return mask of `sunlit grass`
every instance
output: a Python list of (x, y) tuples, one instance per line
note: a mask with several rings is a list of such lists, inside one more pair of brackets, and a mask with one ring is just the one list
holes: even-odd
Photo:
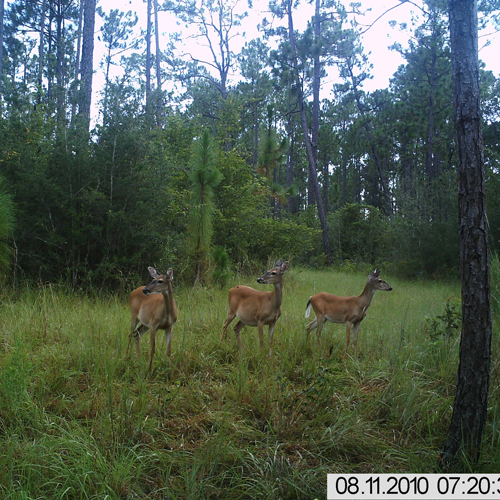
[[(232, 329), (223, 343), (219, 342), (227, 309), (227, 290), (238, 282), (264, 289), (254, 278), (237, 278), (223, 290), (203, 288), (175, 290), (180, 315), (173, 334), (172, 359), (167, 359), (163, 332), (159, 332), (153, 370), (148, 374), (149, 336), (141, 338), (142, 356), (126, 355), (129, 327), (128, 299), (111, 296), (84, 297), (53, 287), (3, 293), (0, 309), (4, 319), (0, 343), (0, 421), (3, 452), (0, 456), (0, 497), (8, 498), (324, 498), (327, 472), (433, 472), (451, 414), (457, 365), (458, 339), (454, 338), (431, 342), (426, 319), (442, 314), (447, 299), (459, 296), (458, 283), (408, 282), (381, 275), (394, 289), (390, 292), (377, 292), (360, 329), (357, 359), (344, 359), (345, 325), (325, 324), (320, 348), (314, 334), (306, 337), (304, 311), (309, 297), (320, 290), (343, 295), (360, 295), (368, 275), (293, 269), (286, 273), (282, 315), (277, 325), (272, 356), (260, 350), (256, 328), (243, 329), (243, 351), (240, 355)], [(485, 437), (484, 472), (500, 463), (498, 452), (499, 405), (497, 360), (493, 359), (489, 425)], [(494, 343), (498, 347), (498, 327), (495, 323)]]

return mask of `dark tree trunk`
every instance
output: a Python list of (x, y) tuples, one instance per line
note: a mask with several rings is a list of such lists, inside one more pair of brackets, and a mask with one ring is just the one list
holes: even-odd
[(309, 177), (312, 182), (312, 186), (316, 200), (319, 220), (321, 224), (324, 248), (328, 261), (332, 259), (331, 249), (325, 212), (324, 208), (318, 179), (316, 155), (314, 149), (309, 133), (309, 129), (307, 121), (303, 91), (297, 66), (297, 61), (298, 57), (293, 24), (292, 9), (292, 2), (288, 0), (287, 5), (288, 29), (290, 43), (294, 57), (294, 76), (296, 83), (301, 120), (302, 129), (305, 143), (309, 166)]
[(90, 126), (90, 120), (92, 96), (93, 63), (94, 43), (95, 14), (96, 10), (96, 0), (85, 0), (84, 15), (84, 21), (82, 47), (81, 74), (81, 82), (79, 106), (79, 115), (84, 121), (84, 127), (88, 130)]
[[(3, 68), (3, 49), (4, 27), (4, 0), (0, 0), (0, 104), (2, 99), (2, 88)], [(1, 112), (1, 105), (0, 107), (0, 114)]]
[[(83, 0), (81, 0), (79, 7), (78, 29), (77, 34), (77, 50), (75, 60), (74, 79), (78, 82), (80, 75), (80, 64), (81, 54), (82, 38), (83, 16), (84, 7), (83, 4)], [(73, 100), (71, 115), (71, 123), (73, 124), (75, 119), (76, 113), (76, 100)], [(45, 5), (46, 0), (43, 0)]]
[(152, 24), (151, 17), (152, 7), (151, 0), (147, 0), (147, 25), (146, 48), (146, 114), (148, 119), (152, 118), (151, 117), (151, 42)]
[(477, 29), (477, 0), (448, 0), (449, 7), (456, 137), (457, 143), (459, 187), (459, 210), (462, 294), (462, 330), (457, 388), (449, 432), (441, 454), (441, 467), (446, 470), (466, 472), (460, 461), (462, 453), (469, 463), (478, 463), (482, 436), (486, 420), (491, 358), (491, 340), (492, 326), (490, 304), (490, 285), (485, 190), (485, 174), (481, 125)]
[(160, 125), (161, 123), (162, 109), (162, 89), (161, 72), (161, 68), (160, 37), (160, 32), (158, 16), (158, 0), (154, 0), (154, 8), (155, 30), (155, 56), (156, 78), (157, 83), (156, 94), (156, 106), (157, 124)]

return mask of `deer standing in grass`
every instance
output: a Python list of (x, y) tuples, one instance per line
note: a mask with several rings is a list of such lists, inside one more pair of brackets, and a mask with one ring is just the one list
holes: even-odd
[(151, 371), (155, 349), (156, 332), (160, 329), (165, 331), (166, 335), (167, 351), (168, 357), (171, 357), (171, 344), (172, 330), (177, 318), (178, 313), (176, 303), (173, 296), (172, 282), (173, 280), (173, 270), (169, 269), (165, 275), (160, 275), (153, 267), (147, 267), (153, 280), (151, 283), (146, 286), (139, 287), (130, 294), (131, 324), (130, 334), (127, 349), (128, 354), (132, 338), (134, 338), (137, 355), (140, 356), (140, 337), (150, 329), (150, 354), (149, 371)]
[(350, 341), (351, 327), (352, 329), (352, 340), (354, 347), (354, 352), (356, 357), (357, 341), (357, 337), (361, 322), (366, 316), (367, 310), (371, 303), (376, 290), (382, 290), (391, 291), (392, 287), (379, 278), (379, 272), (376, 268), (368, 277), (365, 287), (361, 295), (344, 297), (323, 292), (313, 295), (308, 302), (306, 308), (305, 317), (309, 318), (311, 306), (317, 317), (306, 326), (307, 334), (316, 327), (317, 329), (317, 336), (319, 344), (321, 345), (321, 332), (324, 325), (327, 320), (337, 323), (346, 323), (346, 343), (345, 356), (347, 356), (348, 349)]
[(227, 328), (236, 316), (239, 320), (235, 326), (234, 330), (240, 350), (242, 350), (242, 345), (240, 336), (240, 332), (245, 325), (258, 327), (258, 331), (261, 349), (264, 345), (263, 338), (263, 330), (265, 325), (269, 325), (269, 353), (271, 356), (272, 350), (272, 344), (275, 325), (281, 314), (281, 306), (283, 295), (283, 275), (289, 268), (289, 262), (284, 262), (280, 259), (275, 263), (275, 267), (268, 271), (256, 280), (261, 284), (274, 284), (274, 291), (259, 291), (247, 286), (240, 285), (232, 288), (229, 292), (229, 310), (223, 328), (221, 343), (226, 335)]

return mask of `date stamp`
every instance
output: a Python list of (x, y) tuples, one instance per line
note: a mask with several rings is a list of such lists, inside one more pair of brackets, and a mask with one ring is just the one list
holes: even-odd
[(485, 500), (496, 499), (500, 500), (500, 474), (328, 474), (327, 481), (327, 500), (386, 500), (390, 498), (401, 500), (465, 500), (478, 499)]

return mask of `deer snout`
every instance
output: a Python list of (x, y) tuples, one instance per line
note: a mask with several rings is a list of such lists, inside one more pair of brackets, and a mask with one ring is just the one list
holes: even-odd
[(261, 277), (260, 276), (257, 280), (258, 283), (261, 284), (265, 284), (265, 282), (263, 278)]
[(145, 295), (149, 295), (151, 293), (146, 287), (145, 289), (144, 287), (143, 292)]

